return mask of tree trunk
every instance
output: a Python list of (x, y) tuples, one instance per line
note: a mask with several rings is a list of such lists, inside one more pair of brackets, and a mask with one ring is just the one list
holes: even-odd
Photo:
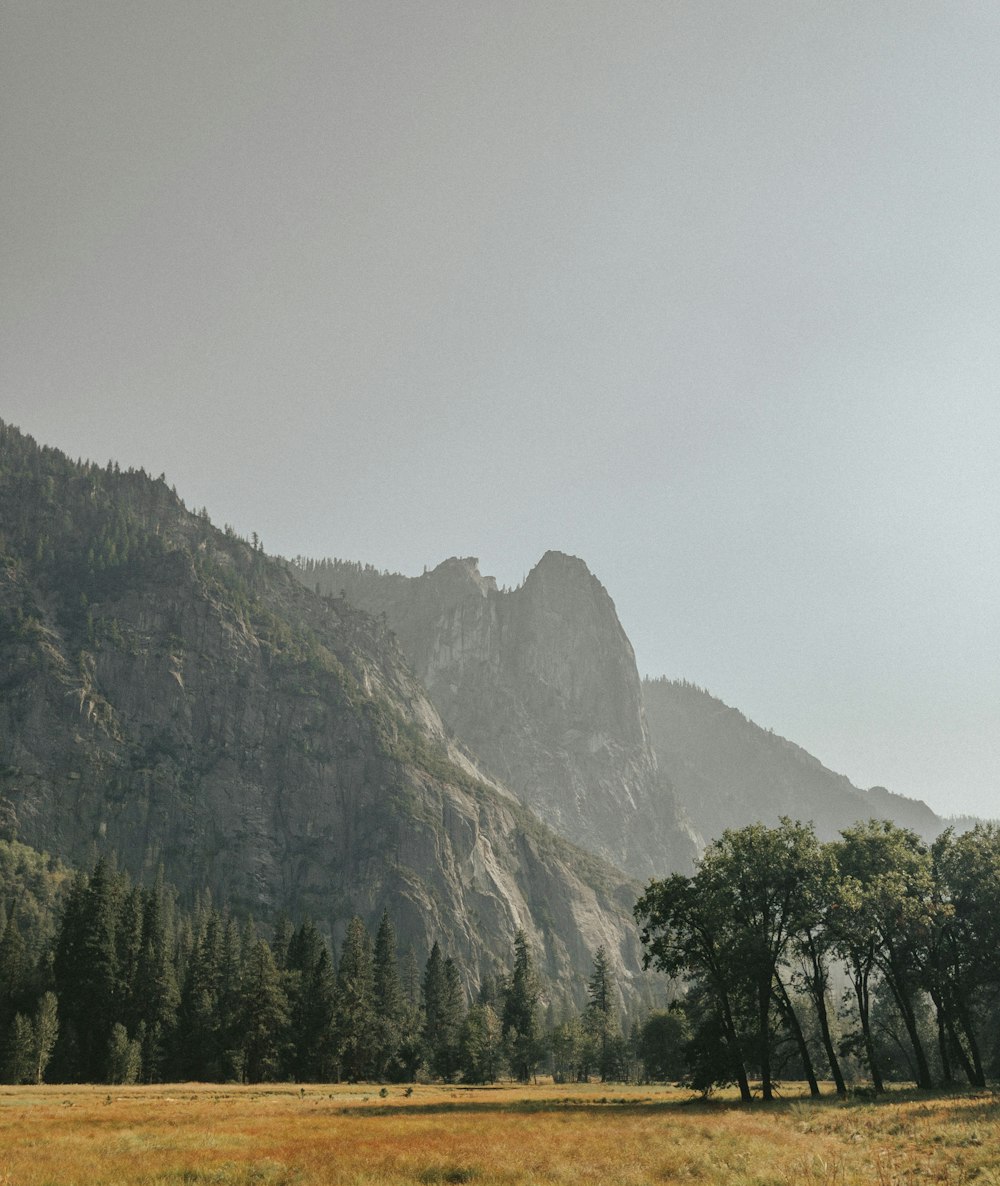
[(762, 1096), (765, 1102), (773, 1100), (773, 1088), (771, 1078), (771, 1058), (769, 1018), (772, 992), (770, 980), (765, 989), (763, 985), (758, 988), (758, 1023), (760, 1054), (760, 1066), (762, 1085)]
[(872, 1079), (873, 1089), (879, 1095), (884, 1092), (884, 1086), (875, 1055), (870, 1023), (870, 997), (868, 987), (868, 973), (863, 973), (857, 976), (852, 977), (856, 994), (866, 1054)]
[(816, 1077), (810, 1052), (792, 1003), (780, 976), (776, 976), (777, 993), (776, 998), (785, 1020), (797, 1044), (806, 1074), (811, 1097), (819, 1097), (821, 1093)]
[(813, 965), (812, 993), (821, 1031), (822, 1040), (838, 1096), (846, 1096), (846, 1086), (835, 1050), (831, 1034), (825, 996), (826, 982), (826, 975), (817, 952), (813, 949), (810, 953)]
[(916, 1019), (911, 1000), (903, 984), (899, 982), (895, 976), (889, 975), (885, 978), (889, 985), (902, 1017), (914, 1053), (916, 1064), (916, 1078), (918, 1088), (927, 1090), (932, 1089), (933, 1083), (925, 1052), (917, 1028)]
[(740, 1092), (741, 1102), (749, 1104), (752, 1100), (752, 1095), (733, 1017), (728, 996), (725, 992), (720, 992), (719, 997), (722, 1008), (724, 1029), (733, 1054), (733, 1067)]
[[(943, 1005), (939, 992), (931, 990), (931, 996), (935, 1009), (938, 1037), (939, 1055), (941, 1060), (943, 1080), (949, 1084), (953, 1082), (953, 1076), (950, 1058)], [(960, 1055), (964, 1053), (959, 1049)]]
[(986, 1085), (986, 1080), (974, 1024), (964, 1000), (959, 999), (956, 1005), (956, 1012), (962, 1028), (968, 1042), (973, 1071), (972, 1085), (983, 1089)]

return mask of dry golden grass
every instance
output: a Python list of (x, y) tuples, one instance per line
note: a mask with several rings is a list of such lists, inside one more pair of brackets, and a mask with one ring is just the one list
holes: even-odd
[(0, 1186), (176, 1186), (201, 1184), (223, 1186), (401, 1186), (416, 1183), (475, 1183), (479, 1186), (597, 1183), (617, 1186), (680, 1183), (744, 1186), (807, 1184), (896, 1186), (940, 1182), (1000, 1186), (1000, 1101), (988, 1092), (932, 1098), (902, 1092), (881, 1102), (794, 1099), (742, 1108), (730, 1102), (692, 1103), (687, 1093), (665, 1088), (629, 1088), (589, 1085), (476, 1088), (390, 1087), (385, 1099), (372, 1087), (282, 1086), (252, 1088), (184, 1085), (150, 1088), (0, 1088)]

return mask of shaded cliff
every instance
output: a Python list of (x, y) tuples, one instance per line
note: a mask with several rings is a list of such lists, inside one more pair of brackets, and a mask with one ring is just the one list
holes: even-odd
[(25, 842), (79, 863), (110, 850), (135, 874), (151, 876), (159, 865), (183, 891), (207, 886), (246, 912), (310, 914), (336, 938), (356, 911), (372, 923), (387, 904), (404, 942), (425, 950), (435, 936), (473, 971), (507, 961), (516, 929), (523, 925), (548, 976), (578, 983), (599, 944), (611, 950), (626, 987), (638, 978), (639, 952), (630, 913), (636, 890), (620, 873), (553, 834), (454, 745), (386, 625), (340, 599), (318, 597), (257, 548), (190, 512), (164, 483), (142, 473), (73, 462), (0, 423), (0, 797), (6, 823)]
[(342, 561), (298, 562), (294, 568), (306, 585), (340, 595), (374, 614), (384, 615), (446, 724), (492, 775), (509, 787), (559, 833), (641, 878), (690, 868), (698, 844), (666, 780), (661, 777), (648, 740), (634, 655), (607, 591), (580, 559), (550, 550), (515, 591), (499, 590), (493, 578), (481, 576), (476, 559), (451, 559), (414, 579)]
[(844, 776), (833, 772), (799, 746), (753, 723), (738, 711), (690, 683), (665, 679), (643, 680), (643, 695), (650, 736), (660, 767), (673, 784), (694, 823), (707, 839), (718, 837), (724, 830), (759, 821), (772, 826), (783, 816), (814, 822), (821, 839), (830, 839), (861, 818), (889, 818), (931, 840), (947, 826), (926, 804), (875, 787), (868, 791), (857, 788)]

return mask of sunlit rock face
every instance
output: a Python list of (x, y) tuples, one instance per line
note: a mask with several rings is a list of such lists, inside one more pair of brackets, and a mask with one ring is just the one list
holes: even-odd
[(648, 739), (634, 654), (606, 590), (580, 559), (550, 550), (516, 590), (499, 590), (494, 579), (480, 575), (477, 559), (449, 559), (420, 577), (408, 578), (335, 561), (302, 574), (387, 620), (447, 726), (484, 767), (561, 834), (640, 878), (691, 867), (698, 841), (679, 808), (670, 785), (660, 776)]

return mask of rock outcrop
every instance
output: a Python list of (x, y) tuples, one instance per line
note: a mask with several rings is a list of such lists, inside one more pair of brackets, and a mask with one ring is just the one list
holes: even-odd
[(606, 590), (580, 559), (550, 550), (515, 591), (499, 590), (493, 578), (481, 576), (476, 559), (451, 559), (413, 579), (339, 561), (298, 564), (295, 569), (306, 584), (340, 594), (371, 613), (384, 616), (449, 729), (486, 769), (559, 833), (642, 879), (692, 867), (698, 841), (679, 808), (669, 783), (660, 776), (648, 739), (634, 654)]

